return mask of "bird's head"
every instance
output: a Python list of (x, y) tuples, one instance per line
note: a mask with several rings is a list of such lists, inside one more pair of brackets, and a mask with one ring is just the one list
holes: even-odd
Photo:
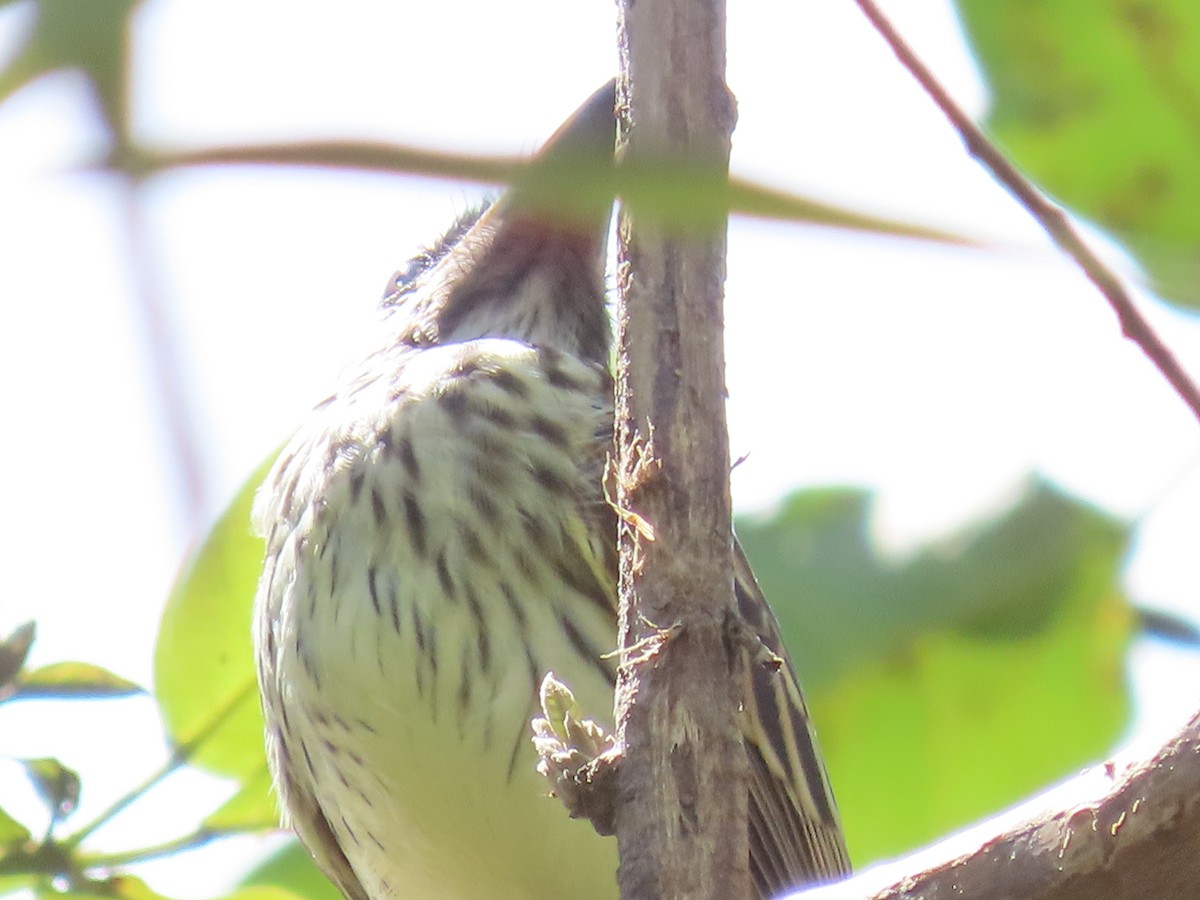
[(614, 86), (611, 82), (596, 93), (556, 132), (502, 197), (485, 209), (462, 217), (438, 242), (394, 276), (383, 306), (397, 326), (398, 340), (417, 346), (462, 342), (485, 337), (513, 338), (536, 345), (551, 347), (600, 363), (607, 363), (611, 339), (604, 280), (608, 226), (613, 196), (612, 173), (615, 137)]

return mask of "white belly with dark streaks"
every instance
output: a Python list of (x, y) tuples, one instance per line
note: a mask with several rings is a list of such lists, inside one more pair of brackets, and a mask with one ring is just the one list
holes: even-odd
[[(550, 669), (572, 686), (588, 714), (610, 720), (611, 692), (596, 664), (582, 664), (574, 644), (605, 652), (615, 645), (604, 540), (580, 515), (603, 523), (595, 436), (612, 418), (601, 372), (563, 354), (546, 355), (514, 341), (484, 340), (423, 350), (405, 360), (392, 380), (362, 378), (333, 398), (285, 451), (265, 487), (257, 514), (278, 562), (263, 575), (256, 627), (271, 634), (262, 676), (287, 718), (272, 760), (312, 791), (370, 897), (615, 897), (615, 843), (597, 837), (587, 823), (570, 821), (536, 774), (529, 730), (539, 680)], [(564, 637), (563, 612), (570, 609), (575, 641)]]

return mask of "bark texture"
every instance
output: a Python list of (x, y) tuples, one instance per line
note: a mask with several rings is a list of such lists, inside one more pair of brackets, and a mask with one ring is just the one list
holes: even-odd
[(1149, 757), (1103, 765), (1051, 793), (1060, 804), (979, 837), (980, 828), (972, 829), (973, 845), (964, 848), (962, 839), (955, 839), (837, 885), (792, 895), (809, 900), (936, 900), (967, 897), (979, 900), (1188, 900), (1200, 896), (1200, 712), (1181, 731)]
[[(649, 209), (624, 209), (620, 224), (616, 498), (621, 518), (622, 666), (618, 684), (618, 736), (623, 749), (617, 819), (622, 897), (748, 898), (747, 767), (737, 719), (738, 654), (731, 645), (732, 570), (723, 348), (724, 216), (680, 230), (677, 217), (670, 228)], [(689, 0), (625, 0), (621, 6), (619, 105), (625, 115), (618, 151), (631, 164), (666, 158), (726, 178), (734, 106), (724, 82), (724, 3)]]

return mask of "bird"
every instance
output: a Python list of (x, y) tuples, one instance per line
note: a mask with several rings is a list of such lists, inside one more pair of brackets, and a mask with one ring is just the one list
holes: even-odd
[[(611, 708), (616, 664), (616, 518), (601, 485), (613, 434), (612, 335), (605, 277), (615, 134), (614, 87), (610, 82), (569, 118), (507, 190), (483, 211), (468, 213), (389, 281), (372, 350), (350, 368), (283, 449), (256, 496), (253, 518), (267, 545), (254, 611), (254, 639), (268, 762), (284, 818), (334, 885), (350, 900), (401, 898), (616, 898), (616, 844), (545, 796), (529, 734), (542, 677), (551, 670), (571, 688), (581, 708), (601, 721)], [(774, 618), (739, 547), (735, 546), (736, 609), (778, 665), (743, 666), (741, 730), (749, 764), (749, 865), (756, 895), (766, 898), (788, 888), (836, 879), (850, 870), (838, 812), (804, 699)]]

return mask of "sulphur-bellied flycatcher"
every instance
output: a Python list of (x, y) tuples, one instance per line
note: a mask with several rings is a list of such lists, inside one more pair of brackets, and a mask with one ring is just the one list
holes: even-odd
[[(286, 818), (327, 875), (353, 900), (393, 898), (614, 898), (616, 843), (566, 816), (536, 775), (530, 727), (542, 675), (551, 670), (570, 685), (584, 710), (599, 717), (612, 707), (616, 600), (615, 519), (602, 493), (602, 471), (613, 428), (604, 264), (611, 195), (556, 203), (555, 184), (611, 163), (614, 134), (612, 85), (595, 95), (542, 151), (527, 176), (479, 217), (468, 217), (396, 278), (384, 303), (379, 347), (351, 371), (284, 450), (259, 494), (255, 515), (268, 545), (256, 606), (255, 635), (270, 764)], [(835, 808), (806, 708), (773, 618), (739, 550), (734, 557), (740, 614), (784, 664), (746, 666), (743, 723), (750, 770), (751, 871), (759, 894), (838, 876), (849, 868)]]

